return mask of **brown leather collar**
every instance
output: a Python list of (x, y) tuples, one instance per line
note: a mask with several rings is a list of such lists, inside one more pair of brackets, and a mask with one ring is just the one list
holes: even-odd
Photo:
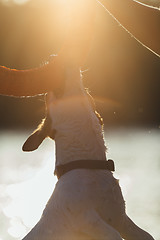
[(81, 160), (73, 161), (63, 165), (58, 165), (55, 170), (54, 174), (57, 175), (58, 179), (63, 175), (68, 172), (74, 169), (103, 169), (111, 171), (115, 171), (115, 168), (114, 161), (110, 159), (108, 160)]

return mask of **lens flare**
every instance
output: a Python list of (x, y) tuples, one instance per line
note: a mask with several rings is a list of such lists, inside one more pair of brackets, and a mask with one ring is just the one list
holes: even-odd
[(32, 0), (0, 0), (0, 4), (1, 2), (5, 5), (9, 5), (13, 4), (22, 5), (27, 3), (31, 1)]
[(14, 0), (14, 3), (21, 5), (21, 4), (25, 4), (31, 0)]

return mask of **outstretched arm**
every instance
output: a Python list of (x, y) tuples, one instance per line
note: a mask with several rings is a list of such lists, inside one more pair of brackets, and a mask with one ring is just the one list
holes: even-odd
[(49, 91), (54, 90), (61, 87), (63, 83), (64, 79), (64, 70), (63, 65), (59, 57), (55, 57), (55, 59), (50, 62), (50, 63), (39, 68), (32, 69), (26, 70), (21, 70), (11, 69), (6, 67), (0, 66), (0, 94), (3, 95), (13, 96), (17, 97), (28, 96), (34, 96), (36, 95), (45, 93)]
[(160, 56), (160, 10), (156, 8), (150, 7), (133, 0), (98, 0), (118, 21), (125, 28), (142, 44), (156, 54)]
[(32, 96), (48, 92), (53, 91), (58, 88), (62, 88), (64, 84), (65, 76), (65, 68), (68, 66), (74, 66), (78, 70), (85, 60), (88, 54), (90, 47), (94, 27), (95, 7), (95, 3), (91, 0), (82, 0), (78, 1), (73, 0), (69, 0), (70, 8), (70, 22), (68, 28), (67, 35), (63, 45), (58, 55), (48, 64), (36, 69), (26, 70), (19, 70), (11, 69), (4, 67), (0, 67), (0, 94), (19, 97), (22, 96)]

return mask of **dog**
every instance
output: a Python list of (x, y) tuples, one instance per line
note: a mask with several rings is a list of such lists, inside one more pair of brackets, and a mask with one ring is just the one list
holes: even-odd
[(51, 197), (47, 204), (40, 220), (32, 230), (22, 240), (68, 240), (72, 239), (81, 240), (120, 240), (123, 238), (127, 240), (153, 240), (152, 236), (137, 226), (127, 215), (125, 209), (125, 202), (117, 179), (115, 179), (112, 172), (114, 169), (106, 164), (110, 161), (106, 159), (106, 148), (103, 136), (103, 128), (100, 116), (96, 113), (90, 98), (83, 85), (82, 77), (78, 68), (71, 67), (65, 69), (65, 83), (63, 93), (57, 96), (53, 92), (49, 92), (47, 96), (47, 117), (44, 126), (31, 135), (30, 144), (39, 130), (50, 129), (45, 132), (55, 140), (56, 154), (55, 173), (58, 177), (58, 181)]
[(114, 163), (106, 158), (106, 148), (103, 135), (103, 126), (101, 117), (95, 110), (90, 96), (84, 88), (80, 69), (88, 54), (94, 30), (95, 11), (95, 7), (92, 0), (72, 1), (71, 2), (70, 21), (70, 25), (65, 43), (57, 57), (47, 65), (40, 68), (23, 71), (10, 69), (4, 67), (0, 67), (0, 94), (18, 97), (25, 96), (33, 96), (39, 94), (46, 93), (46, 117), (38, 128), (27, 140), (23, 146), (23, 151), (32, 151), (38, 148), (44, 139), (48, 136), (55, 140), (56, 155), (55, 170), (58, 180), (53, 193), (45, 208), (40, 220), (35, 226), (22, 240), (122, 240), (122, 238), (129, 240), (154, 240), (152, 236), (140, 228), (127, 216), (125, 208), (125, 203), (118, 180), (113, 177)]

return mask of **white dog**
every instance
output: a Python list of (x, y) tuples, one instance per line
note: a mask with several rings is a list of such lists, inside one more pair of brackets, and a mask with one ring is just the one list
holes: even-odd
[(108, 166), (113, 162), (107, 162), (106, 157), (106, 148), (104, 142), (102, 128), (99, 120), (86, 91), (83, 86), (81, 76), (79, 70), (71, 67), (65, 71), (65, 86), (61, 95), (50, 92), (47, 97), (47, 101), (48, 113), (51, 120), (50, 134), (53, 130), (56, 148), (56, 167), (55, 172), (59, 178), (54, 191), (47, 205), (39, 222), (23, 240), (120, 240), (123, 238), (127, 240), (153, 240), (153, 237), (133, 223), (125, 213), (125, 204), (118, 181), (114, 178), (111, 170), (114, 170), (112, 165)]

